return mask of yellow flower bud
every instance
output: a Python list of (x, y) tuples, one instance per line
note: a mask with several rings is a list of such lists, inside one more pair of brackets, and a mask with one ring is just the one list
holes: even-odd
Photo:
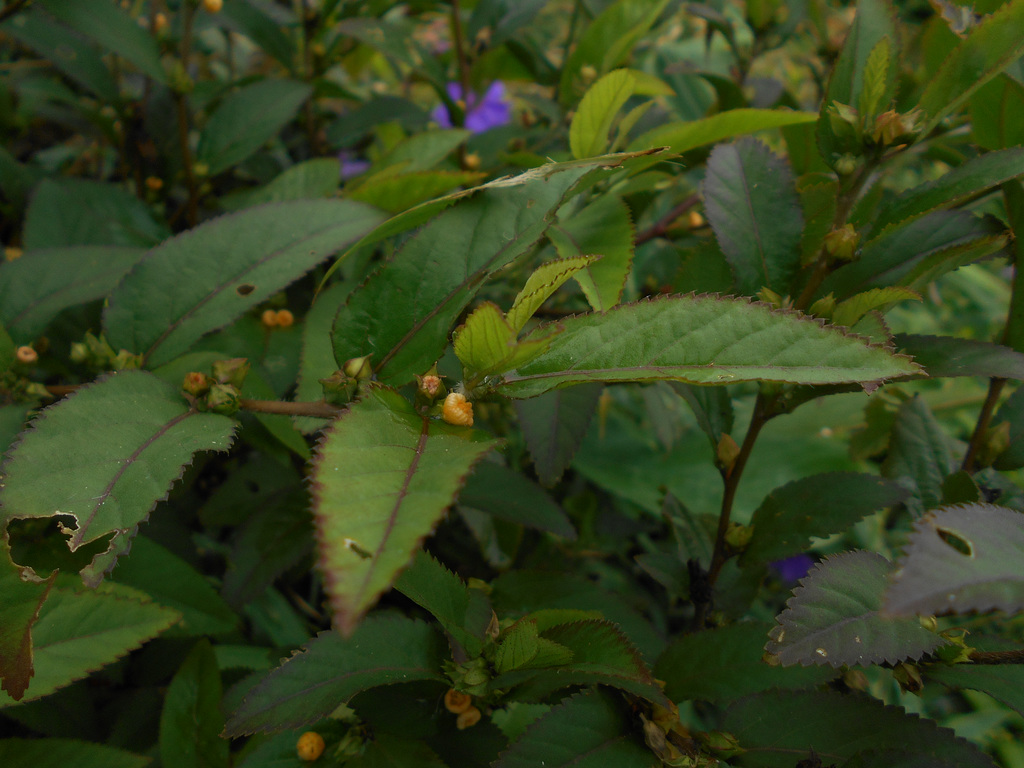
[(442, 410), (442, 419), (449, 424), (460, 426), (473, 426), (473, 407), (463, 394), (453, 392), (448, 395), (444, 402)]
[(30, 364), (35, 363), (38, 359), (38, 354), (35, 349), (30, 346), (19, 346), (16, 351), (16, 357), (19, 363)]
[(145, 179), (145, 184), (148, 190), (155, 192), (161, 190), (164, 184), (163, 180), (158, 177), (150, 176)]
[(208, 13), (215, 14), (221, 10), (223, 6), (223, 0), (202, 0), (203, 7)]
[(317, 760), (325, 750), (325, 742), (322, 736), (318, 733), (311, 731), (303, 733), (299, 738), (296, 747), (297, 753), (300, 759), (304, 761), (311, 762)]
[(453, 689), (449, 689), (444, 696), (444, 703), (447, 710), (455, 714), (460, 714), (468, 710), (472, 707), (472, 695)]
[(278, 310), (276, 314), (276, 323), (278, 327), (285, 328), (292, 326), (294, 323), (294, 316), (288, 309)]
[(472, 706), (459, 714), (456, 721), (456, 726), (459, 730), (463, 730), (472, 726), (478, 723), (482, 716), (480, 710)]
[(152, 27), (154, 34), (159, 36), (166, 32), (169, 27), (169, 22), (166, 15), (159, 11), (154, 17)]
[(271, 309), (266, 309), (261, 316), (261, 321), (265, 328), (271, 328), (278, 325), (278, 313)]

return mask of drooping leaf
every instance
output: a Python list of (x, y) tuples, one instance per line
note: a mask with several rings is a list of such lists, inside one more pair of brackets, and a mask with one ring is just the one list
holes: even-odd
[(831, 322), (836, 325), (854, 327), (867, 315), (872, 312), (885, 312), (895, 304), (907, 300), (921, 300), (921, 296), (916, 292), (906, 288), (895, 286), (890, 286), (883, 288), (874, 288), (864, 292), (856, 294), (836, 305), (832, 313)]
[(975, 746), (929, 719), (922, 718), (863, 695), (845, 695), (833, 692), (780, 692), (761, 693), (738, 702), (727, 711), (720, 727), (734, 735), (745, 750), (743, 764), (764, 768), (791, 768), (799, 759), (816, 757), (825, 765), (833, 763), (845, 765), (847, 760), (867, 750), (909, 750), (963, 768), (995, 768), (992, 760)]
[(816, 113), (781, 110), (740, 108), (728, 111), (694, 121), (670, 123), (642, 134), (629, 145), (631, 151), (655, 147), (668, 147), (672, 153), (677, 154), (732, 138), (768, 129), (790, 125), (813, 123), (819, 118)]
[(803, 227), (802, 211), (788, 164), (771, 153), (767, 146), (746, 137), (735, 143), (716, 146), (709, 156), (703, 190), (707, 217), (735, 275), (737, 292), (753, 296), (764, 286), (786, 296), (792, 278), (799, 268)]
[[(31, 629), (35, 672), (22, 701), (32, 701), (45, 696), (116, 660), (173, 625), (181, 616), (174, 610), (114, 593), (104, 593), (92, 590), (79, 592), (55, 587), (42, 605), (38, 619)], [(14, 701), (6, 694), (0, 694), (0, 707), (10, 706)]]
[(221, 708), (222, 685), (216, 657), (208, 640), (203, 639), (196, 644), (180, 667), (168, 686), (161, 715), (159, 737), (160, 757), (163, 765), (179, 768), (226, 768), (229, 764), (229, 742), (219, 735), (224, 725), (224, 714)]
[(909, 495), (908, 491), (896, 483), (873, 475), (835, 472), (809, 476), (776, 489), (766, 497), (752, 518), (753, 536), (743, 555), (743, 564), (776, 560), (805, 551), (811, 538), (822, 537), (841, 532), (872, 512), (901, 502)]
[(471, 507), (516, 524), (547, 531), (571, 540), (576, 539), (576, 532), (567, 515), (549, 495), (517, 471), (492, 462), (482, 462), (476, 466), (459, 495), (459, 504)]
[(554, 338), (549, 350), (493, 386), (496, 393), (517, 398), (536, 396), (557, 387), (590, 381), (639, 381), (674, 380), (697, 384), (718, 384), (757, 380), (815, 383), (859, 382), (870, 385), (884, 379), (908, 375), (918, 370), (915, 364), (880, 347), (871, 346), (839, 329), (812, 322), (802, 315), (779, 312), (745, 300), (710, 296), (675, 296), (618, 307), (600, 315), (582, 315), (561, 321), (564, 331)]
[(516, 297), (506, 316), (506, 320), (516, 333), (520, 332), (527, 322), (547, 299), (566, 281), (577, 274), (581, 270), (593, 264), (599, 257), (591, 255), (577, 255), (548, 262), (540, 266), (531, 274), (523, 288)]
[(347, 639), (332, 631), (323, 632), (248, 691), (241, 704), (229, 718), (225, 730), (226, 736), (233, 737), (260, 732), (271, 732), (308, 725), (328, 715), (358, 692), (382, 685), (423, 680), (444, 682), (440, 664), (448, 655), (443, 637), (429, 625), (404, 617), (370, 617)]
[(104, 316), (104, 330), (111, 346), (143, 355), (148, 366), (156, 366), (169, 361), (188, 350), (201, 336), (225, 325), (296, 280), (313, 267), (376, 225), (381, 219), (380, 213), (355, 202), (332, 200), (268, 204), (221, 217), (174, 238), (150, 251), (124, 278), (111, 295)]
[(552, 486), (560, 479), (584, 437), (597, 406), (603, 387), (598, 383), (580, 385), (569, 389), (551, 391), (532, 399), (516, 401), (514, 407), (539, 480), (543, 486)]
[(82, 246), (28, 251), (17, 260), (0, 264), (0, 317), (10, 333), (27, 342), (39, 336), (54, 317), (66, 308), (102, 298), (107, 295), (144, 253), (142, 249), (123, 247)]
[(1024, 380), (1024, 354), (1001, 345), (973, 339), (905, 334), (895, 334), (892, 341), (901, 352), (911, 355), (932, 378), (959, 376), (997, 377), (1009, 379)]
[(948, 438), (924, 401), (916, 396), (900, 405), (891, 433), (888, 454), (882, 466), (882, 476), (899, 481), (911, 490), (912, 495), (904, 501), (911, 513), (916, 516), (940, 503), (942, 499), (942, 485), (946, 477), (955, 470)]
[(303, 103), (312, 94), (312, 87), (305, 83), (278, 78), (257, 81), (229, 94), (214, 110), (201, 134), (195, 161), (206, 164), (210, 175), (216, 175), (247, 159), (281, 131), (293, 118)]
[(885, 617), (880, 614), (884, 594), (895, 566), (879, 554), (865, 551), (854, 551), (828, 557), (814, 567), (800, 583), (770, 633), (766, 651), (784, 665), (828, 665), (834, 668), (915, 659), (939, 646), (943, 638), (922, 627), (916, 618)]
[(762, 660), (764, 640), (769, 628), (766, 623), (745, 622), (682, 636), (670, 645), (655, 664), (654, 675), (665, 682), (665, 693), (672, 701), (700, 700), (718, 703), (732, 701), (750, 694), (772, 689), (791, 689), (808, 688), (826, 682), (836, 674), (833, 670), (817, 667), (810, 668), (770, 666)]
[(649, 768), (656, 762), (654, 756), (634, 735), (635, 726), (631, 721), (622, 703), (609, 694), (592, 692), (578, 694), (566, 699), (528, 727), (525, 733), (510, 746), (494, 764), (494, 768), (534, 768), (540, 764), (554, 768), (605, 768), (613, 765), (617, 768)]
[(72, 764), (77, 768), (143, 768), (151, 762), (151, 758), (99, 743), (62, 738), (0, 738), (0, 763), (7, 768), (64, 768)]
[(23, 580), (21, 572), (11, 560), (9, 546), (5, 540), (0, 540), (0, 688), (17, 701), (23, 697), (34, 673), (32, 628), (49, 593), (56, 575), (56, 570), (44, 581)]
[[(44, 411), (11, 451), (3, 467), (4, 481), (0, 496), (5, 520), (51, 517), (57, 515), (73, 518), (76, 526), (68, 531), (70, 551), (111, 535), (108, 550), (96, 555), (82, 573), (84, 582), (96, 586), (129, 546), (137, 530), (198, 451), (226, 450), (232, 442), (236, 422), (227, 417), (190, 410), (182, 395), (149, 373), (130, 371), (105, 376)], [(53, 456), (61, 456), (60, 473), (53, 473)]]
[(355, 404), (326, 431), (319, 444), (313, 476), (317, 533), (321, 570), (336, 622), (346, 634), (351, 634), (359, 620), (391, 584), (455, 498), (459, 488), (474, 463), (496, 443), (481, 432), (432, 420), (418, 414), (406, 400), (392, 390), (381, 389)]
[(575, 158), (580, 159), (604, 153), (608, 148), (609, 133), (613, 120), (626, 102), (635, 92), (636, 78), (627, 69), (616, 69), (604, 75), (590, 86), (581, 101), (571, 122), (569, 137), (570, 150)]
[(1024, 576), (1019, 565), (1024, 559), (1024, 513), (987, 504), (970, 504), (936, 509), (916, 521), (885, 599), (885, 611), (892, 615), (982, 612), (993, 609), (1011, 612), (1024, 608)]
[(600, 260), (594, 260), (582, 271), (573, 275), (594, 311), (606, 311), (620, 302), (630, 270), (634, 253), (634, 228), (628, 207), (617, 196), (605, 194), (570, 216), (563, 215), (549, 231), (548, 236), (563, 259), (592, 254), (600, 255)]
[(945, 59), (939, 69), (930, 80), (918, 104), (927, 118), (921, 128), (921, 135), (927, 135), (944, 117), (957, 108), (974, 93), (1019, 58), (1024, 50), (1024, 39), (1018, 33), (1024, 26), (1024, 1), (1012, 0), (1001, 8), (985, 17)]
[(345, 196), (353, 200), (365, 203), (395, 214), (405, 211), (426, 201), (431, 200), (461, 187), (471, 187), (486, 175), (480, 172), (431, 170), (408, 173), (393, 174), (389, 172), (369, 177), (353, 189), (346, 189)]
[(395, 588), (433, 615), (447, 632), (459, 642), (471, 658), (479, 655), (482, 648), (483, 631), (490, 616), (489, 607), (480, 590), (471, 590), (456, 576), (426, 552), (420, 551), (415, 556), (411, 565), (396, 579)]

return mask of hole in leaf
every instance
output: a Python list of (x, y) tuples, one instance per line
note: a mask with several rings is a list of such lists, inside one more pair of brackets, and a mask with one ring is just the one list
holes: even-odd
[(240, 296), (247, 296), (254, 292), (257, 287), (251, 284), (240, 284), (236, 289), (236, 293)]
[(935, 529), (942, 541), (961, 554), (967, 557), (973, 557), (973, 548), (970, 542), (951, 530), (940, 528)]
[(77, 521), (73, 516), (61, 514), (45, 518), (12, 519), (7, 528), (11, 546), (11, 558), (15, 563), (32, 567), (37, 574), (46, 577), (54, 568), (66, 573), (75, 573), (89, 565), (94, 556), (107, 550), (113, 533), (104, 536), (97, 540), (84, 545), (72, 553), (67, 546), (68, 536), (77, 528)]

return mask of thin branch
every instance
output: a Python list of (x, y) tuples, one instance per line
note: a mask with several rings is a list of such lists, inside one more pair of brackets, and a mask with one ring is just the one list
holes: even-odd
[(239, 401), (242, 409), (253, 412), (297, 416), (306, 416), (330, 419), (335, 418), (343, 412), (343, 408), (324, 401), (291, 402), (287, 401), (259, 400), (243, 398)]
[(973, 473), (978, 452), (981, 448), (986, 436), (998, 399), (1007, 380), (1002, 378), (991, 378), (989, 384), (988, 391), (966, 450), (961, 468), (969, 473)]
[(25, 7), (31, 0), (14, 0), (14, 2), (9, 6), (0, 9), (0, 23), (11, 17)]
[(678, 218), (699, 203), (699, 197), (694, 193), (683, 200), (667, 213), (661, 217), (653, 224), (642, 231), (636, 236), (635, 245), (639, 245), (655, 238), (664, 236)]
[(1007, 664), (1020, 664), (1024, 663), (1024, 649), (1019, 649), (1015, 650), (986, 652), (974, 650), (970, 655), (970, 661), (976, 664), (994, 665)]

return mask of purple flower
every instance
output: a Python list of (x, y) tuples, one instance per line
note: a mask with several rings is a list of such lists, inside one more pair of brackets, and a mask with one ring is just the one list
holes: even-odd
[(777, 574), (782, 581), (788, 584), (792, 584), (798, 581), (806, 575), (815, 562), (814, 558), (807, 554), (801, 554), (771, 563), (771, 567)]
[[(504, 84), (495, 80), (480, 99), (476, 93), (471, 92), (466, 100), (466, 111), (465, 128), (476, 134), (511, 122), (511, 105), (508, 100)], [(442, 128), (453, 128), (453, 123), (446, 107), (442, 102), (432, 113), (432, 117)], [(462, 89), (459, 83), (449, 83), (446, 88), (447, 92), (451, 99), (457, 101), (462, 98)]]
[(345, 180), (361, 174), (368, 170), (371, 164), (370, 162), (364, 159), (354, 158), (348, 150), (342, 150), (338, 153), (338, 157), (340, 164), (340, 176), (341, 180)]

